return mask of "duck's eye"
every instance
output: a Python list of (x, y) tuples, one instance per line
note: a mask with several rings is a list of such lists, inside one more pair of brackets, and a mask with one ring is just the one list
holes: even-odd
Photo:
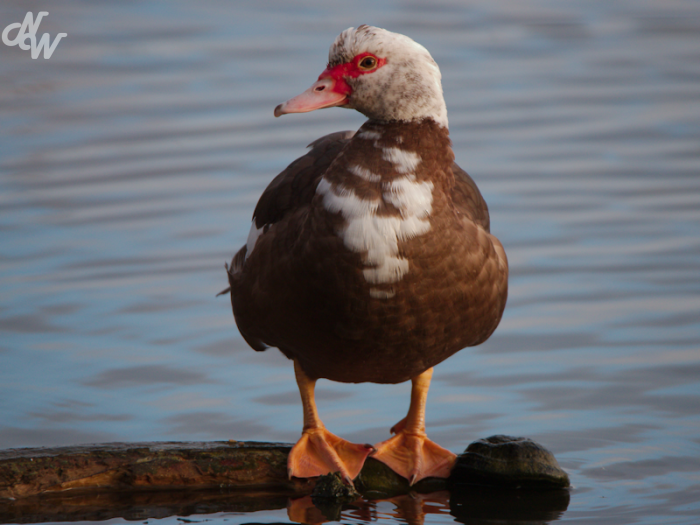
[(375, 57), (371, 56), (367, 56), (361, 60), (359, 64), (359, 68), (363, 70), (370, 70), (376, 67), (377, 63), (377, 59)]

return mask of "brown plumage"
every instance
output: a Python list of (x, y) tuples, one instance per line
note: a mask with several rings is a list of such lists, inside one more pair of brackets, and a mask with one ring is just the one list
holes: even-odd
[[(347, 249), (337, 231), (344, 219), (326, 210), (315, 191), (322, 175), (348, 183), (345, 164), (360, 160), (373, 172), (383, 174), (382, 182), (398, 176), (381, 157), (381, 150), (367, 145), (367, 140), (349, 137), (348, 132), (329, 135), (315, 142), (308, 153), (295, 161), (271, 182), (255, 208), (255, 226), (268, 228), (244, 264), (247, 247), (240, 250), (229, 274), (234, 315), (242, 335), (257, 351), (273, 345), (290, 358), (297, 358), (308, 376), (346, 382), (396, 383), (406, 381), (464, 348), (482, 343), (495, 330), (505, 306), (507, 291), (507, 268), (502, 246), (489, 232), (488, 208), (473, 180), (455, 164), (447, 132), (430, 120), (419, 123), (367, 123), (361, 129), (384, 129), (380, 144), (396, 145), (396, 136), (402, 136), (402, 146), (421, 155), (422, 161), (416, 172), (416, 180), (429, 179), (434, 185), (430, 233), (400, 243), (401, 253), (412, 267), (400, 281), (376, 286), (366, 281), (361, 271), (365, 268), (361, 255)], [(352, 189), (368, 198), (378, 197), (380, 184), (358, 179)], [(371, 299), (368, 290), (379, 287), (395, 294), (391, 299)], [(398, 215), (389, 206), (383, 213)]]
[[(342, 33), (331, 50), (343, 50), (334, 69), (329, 68), (309, 91), (276, 108), (276, 115), (335, 105), (357, 108), (371, 118), (356, 132), (333, 133), (313, 142), (308, 153), (295, 161), (271, 182), (256, 205), (249, 241), (235, 256), (228, 272), (234, 317), (243, 337), (256, 351), (275, 346), (294, 361), (304, 408), (305, 431), (289, 458), (290, 475), (306, 477), (337, 469), (351, 480), (372, 448), (349, 444), (326, 431), (314, 409), (313, 386), (318, 377), (348, 383), (395, 383), (413, 380), (414, 391), (408, 416), (394, 427), (398, 436), (378, 445), (376, 456), (413, 482), (430, 475), (445, 476), (455, 456), (426, 439), (422, 416), (433, 367), (463, 348), (483, 343), (497, 327), (506, 304), (508, 267), (502, 244), (490, 233), (488, 208), (472, 178), (454, 163), (437, 66), (425, 49), (401, 35), (363, 26)], [(383, 39), (374, 61), (364, 62), (378, 34)], [(399, 115), (416, 114), (412, 119), (385, 118), (389, 107)], [(392, 101), (383, 108), (377, 104), (377, 95)], [(375, 90), (374, 75), (381, 80), (381, 91)], [(357, 66), (357, 77), (346, 72)], [(345, 64), (346, 56), (357, 56)]]

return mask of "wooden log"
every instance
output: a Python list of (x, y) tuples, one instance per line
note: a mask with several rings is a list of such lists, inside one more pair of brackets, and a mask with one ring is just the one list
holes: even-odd
[[(320, 502), (313, 491), (317, 480), (288, 479), (286, 464), (291, 445), (279, 443), (231, 442), (192, 442), (119, 443), (52, 448), (14, 449), (0, 451), (0, 523), (37, 523), (45, 521), (97, 521), (120, 517), (130, 520), (222, 512), (246, 512), (286, 508), (293, 521), (319, 521), (321, 515), (336, 516), (345, 503), (341, 500)], [(368, 458), (355, 485), (365, 498), (375, 500), (388, 498), (398, 505), (419, 505), (415, 512), (427, 512), (421, 500), (449, 503), (451, 512), (465, 522), (508, 501), (508, 509), (517, 508), (525, 493), (511, 488), (519, 485), (527, 490), (528, 512), (554, 519), (568, 506), (567, 490), (550, 490), (569, 485), (567, 474), (551, 469), (556, 459), (533, 449), (533, 443), (522, 438), (493, 437), (473, 443), (460, 458), (449, 480), (428, 478), (410, 488), (407, 481), (373, 458)], [(353, 509), (369, 505), (366, 500), (352, 502)], [(476, 487), (472, 483), (485, 483), (491, 487)], [(543, 485), (543, 473), (551, 479)], [(432, 494), (418, 497), (414, 493)]]
[[(290, 444), (228, 441), (224, 442), (189, 442), (118, 443), (70, 447), (13, 449), (0, 451), (0, 498), (16, 499), (35, 495), (77, 490), (127, 491), (193, 489), (263, 490), (292, 495), (308, 495), (314, 489), (315, 480), (289, 479), (287, 475), (287, 457), (291, 449)], [(530, 488), (565, 488), (569, 486), (568, 476), (559, 466), (553, 455), (542, 446), (528, 439), (505, 436), (492, 436), (471, 444), (459, 458), (449, 480), (430, 478), (422, 480), (412, 487), (382, 463), (369, 457), (355, 485), (364, 494), (376, 492), (379, 496), (392, 496), (412, 491), (425, 493), (445, 490), (449, 484), (471, 483)]]
[[(13, 449), (0, 451), (0, 523), (36, 523), (44, 521), (94, 521), (114, 518), (137, 519), (170, 515), (182, 516), (212, 512), (250, 512), (288, 507), (288, 512), (295, 516), (316, 511), (310, 496), (318, 480), (287, 479), (287, 458), (292, 444), (230, 441), (231, 442), (188, 442), (116, 443), (70, 447)], [(408, 483), (381, 463), (370, 457), (356, 483), (368, 497), (383, 498), (409, 492)], [(446, 480), (428, 479), (412, 487), (414, 491), (430, 492), (445, 489)]]
[(288, 479), (286, 464), (291, 445), (277, 443), (233, 442), (202, 442), (180, 443), (163, 442), (143, 443), (119, 443), (51, 448), (15, 449), (0, 451), (0, 498), (18, 498), (63, 491), (96, 489), (112, 491), (193, 488), (197, 489), (228, 488), (277, 491), (287, 494), (309, 494), (314, 484), (306, 480)]

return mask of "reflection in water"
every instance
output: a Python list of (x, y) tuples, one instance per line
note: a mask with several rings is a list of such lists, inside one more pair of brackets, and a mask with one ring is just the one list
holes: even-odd
[(131, 521), (155, 518), (160, 520), (177, 517), (188, 517), (193, 521), (244, 513), (252, 517), (259, 512), (286, 508), (288, 520), (295, 523), (317, 524), (336, 521), (364, 523), (390, 521), (419, 525), (439, 521), (448, 523), (454, 521), (468, 524), (491, 523), (495, 522), (542, 523), (558, 519), (567, 508), (570, 494), (566, 490), (542, 491), (499, 490), (475, 486), (457, 486), (451, 493), (446, 491), (427, 494), (412, 493), (381, 500), (369, 500), (361, 498), (354, 502), (341, 504), (334, 500), (317, 499), (310, 496), (291, 498), (279, 494), (259, 492), (195, 491), (188, 490), (127, 493), (54, 494), (12, 503), (0, 501), (0, 523), (28, 523), (98, 521), (120, 518)]
[(569, 490), (526, 491), (522, 490), (498, 490), (473, 486), (465, 486), (452, 492), (449, 503), (450, 511), (457, 521), (467, 524), (493, 523), (495, 522), (540, 523), (558, 520), (568, 508), (570, 497)]
[(384, 521), (388, 518), (411, 525), (422, 525), (427, 522), (435, 522), (438, 517), (451, 515), (455, 521), (471, 525), (499, 522), (516, 522), (521, 524), (550, 522), (562, 516), (569, 504), (569, 492), (565, 490), (531, 491), (514, 490), (503, 490), (474, 486), (458, 486), (451, 492), (436, 492), (428, 494), (411, 493), (383, 500), (371, 501), (361, 499), (351, 504), (341, 504), (331, 501), (312, 500), (310, 496), (290, 501), (287, 508), (289, 519), (294, 522), (315, 524), (331, 521), (356, 520), (362, 522)]
[(405, 495), (397, 496), (384, 500), (371, 500), (359, 499), (355, 502), (343, 504), (333, 500), (325, 500), (308, 496), (297, 499), (290, 499), (287, 509), (289, 519), (294, 522), (299, 523), (317, 524), (332, 521), (356, 520), (362, 522), (385, 521), (388, 517), (410, 525), (423, 525), (428, 514), (436, 514), (447, 515), (450, 510), (449, 502), (450, 496), (449, 492), (436, 492), (429, 494), (412, 493)]
[(219, 513), (251, 513), (285, 508), (288, 496), (261, 492), (252, 492), (240, 493), (221, 491), (199, 491), (179, 490), (177, 491), (105, 492), (51, 494), (20, 500), (14, 502), (0, 501), (0, 523), (80, 522), (109, 520), (119, 518), (130, 521), (152, 518), (161, 519), (178, 516), (198, 516)]

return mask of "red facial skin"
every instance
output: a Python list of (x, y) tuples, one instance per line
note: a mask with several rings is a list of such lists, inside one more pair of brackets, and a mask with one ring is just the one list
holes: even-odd
[[(276, 117), (289, 113), (303, 113), (327, 107), (344, 106), (348, 105), (352, 89), (345, 79), (358, 77), (362, 75), (372, 73), (386, 64), (386, 59), (377, 57), (370, 53), (366, 52), (356, 56), (349, 62), (338, 65), (332, 68), (328, 67), (311, 87), (299, 95), (276, 107), (274, 113)], [(362, 60), (370, 55), (377, 61), (373, 68), (366, 70), (362, 69), (359, 65)]]
[[(352, 93), (352, 88), (347, 84), (346, 78), (356, 78), (362, 75), (373, 73), (386, 64), (386, 59), (377, 57), (371, 53), (365, 52), (354, 57), (352, 61), (335, 66), (332, 68), (328, 67), (318, 78), (318, 80), (329, 78), (334, 79), (335, 85), (331, 91), (348, 96)], [(376, 62), (376, 66), (372, 69), (366, 70), (361, 69), (359, 65), (362, 60), (369, 56), (375, 58)]]

